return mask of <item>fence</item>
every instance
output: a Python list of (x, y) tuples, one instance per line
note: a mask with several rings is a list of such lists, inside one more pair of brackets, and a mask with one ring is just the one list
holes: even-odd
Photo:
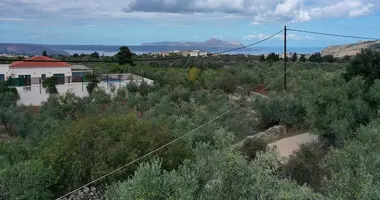
[[(130, 82), (133, 81), (137, 84), (143, 81), (149, 84), (153, 84), (153, 81), (130, 73), (124, 74), (106, 74), (99, 76), (95, 76), (91, 74), (87, 75), (77, 76), (54, 76), (54, 79), (56, 86), (60, 92), (64, 92), (70, 89), (77, 93), (81, 96), (86, 90), (87, 83), (95, 81), (99, 83), (98, 86), (103, 88), (107, 90), (117, 88), (121, 88), (125, 86)], [(16, 87), (20, 93), (37, 95), (38, 94), (44, 94), (43, 82), (48, 79), (44, 77), (37, 77), (23, 76), (16, 78), (8, 78), (7, 81), (11, 87)]]
[[(77, 83), (83, 83), (95, 81), (99, 82), (112, 83), (121, 83), (127, 81), (139, 81), (145, 79), (141, 77), (131, 74), (106, 74), (108, 75), (104, 75), (97, 77), (92, 75), (76, 76), (53, 76), (56, 85), (64, 84)], [(45, 77), (32, 77), (25, 76), (21, 77), (15, 78), (12, 77), (8, 79), (8, 83), (13, 87), (42, 85), (47, 78)]]

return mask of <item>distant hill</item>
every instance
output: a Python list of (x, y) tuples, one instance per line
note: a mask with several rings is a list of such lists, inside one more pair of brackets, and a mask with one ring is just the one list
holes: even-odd
[(338, 45), (330, 46), (322, 50), (321, 54), (322, 56), (327, 55), (332, 55), (335, 57), (340, 57), (356, 55), (358, 52), (359, 54), (362, 49), (370, 49), (378, 51), (380, 51), (380, 40), (376, 40), (378, 41), (367, 41), (351, 44), (342, 45)]
[(41, 55), (43, 51), (47, 50), (46, 51), (48, 55), (69, 55), (67, 52), (59, 49), (54, 49), (44, 45), (34, 44), (29, 44), (9, 43), (0, 43), (0, 54), (15, 54), (34, 55)]
[(146, 43), (142, 43), (141, 46), (176, 46), (181, 47), (179, 46), (194, 47), (206, 47), (204, 46), (211, 47), (240, 47), (244, 46), (243, 44), (239, 42), (235, 42), (225, 41), (217, 39), (211, 39), (204, 42), (170, 42), (166, 41), (162, 42)]
[(53, 49), (66, 50), (79, 50), (96, 51), (108, 51), (110, 52), (119, 51), (119, 47), (122, 45), (44, 45)]

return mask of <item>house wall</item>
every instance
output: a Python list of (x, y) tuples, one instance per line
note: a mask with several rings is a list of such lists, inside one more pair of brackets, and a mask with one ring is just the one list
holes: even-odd
[(198, 56), (198, 52), (191, 52), (190, 55), (192, 57), (197, 57)]
[[(20, 95), (20, 100), (18, 101), (18, 105), (29, 105), (40, 106), (44, 102), (48, 100), (49, 95), (50, 94), (46, 93), (46, 89), (41, 86), (43, 85), (33, 85), (29, 86), (22, 87), (24, 86), (15, 87)], [(87, 87), (88, 83), (84, 82), (82, 83), (68, 83), (60, 85), (56, 85), (59, 94), (63, 94), (69, 91), (73, 92), (77, 97), (83, 97), (88, 96)], [(103, 81), (98, 83), (98, 87), (104, 89), (108, 94), (112, 94), (112, 87), (117, 91), (121, 87), (126, 87), (130, 81), (111, 82), (107, 83)], [(143, 78), (145, 79), (143, 80), (149, 84), (153, 84), (152, 80)], [(137, 85), (141, 84), (141, 80), (138, 80), (133, 82), (137, 84)]]
[(6, 80), (9, 75), (10, 77), (9, 66), (10, 65), (4, 64), (0, 64), (0, 76), (4, 75), (4, 79)]
[(71, 67), (43, 67), (39, 68), (10, 68), (10, 71), (13, 77), (17, 78), (20, 75), (31, 75), (32, 78), (40, 78), (42, 74), (46, 74), (46, 77), (50, 77), (54, 75), (52, 74), (65, 74), (65, 76), (72, 76), (71, 71)]
[(199, 56), (207, 56), (207, 52), (201, 52), (200, 51)]

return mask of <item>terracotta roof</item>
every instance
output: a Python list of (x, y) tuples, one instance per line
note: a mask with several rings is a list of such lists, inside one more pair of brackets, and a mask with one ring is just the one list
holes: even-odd
[(29, 58), (22, 61), (18, 61), (14, 62), (10, 65), (10, 68), (28, 68), (47, 67), (70, 67), (71, 65), (66, 62), (63, 62), (56, 59), (44, 56), (34, 56), (36, 57)]

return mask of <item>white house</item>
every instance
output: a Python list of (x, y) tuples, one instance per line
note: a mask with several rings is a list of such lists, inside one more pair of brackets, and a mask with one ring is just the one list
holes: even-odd
[(66, 77), (72, 76), (71, 65), (65, 62), (59, 61), (59, 60), (44, 56), (34, 56), (36, 57), (29, 58), (22, 61), (13, 62), (9, 67), (10, 77), (14, 78), (18, 78), (18, 80), (23, 80), (19, 84), (23, 86), (28, 86), (32, 84), (39, 84), (40, 80), (44, 80), (49, 77), (54, 76), (59, 78), (64, 81)]
[(191, 51), (190, 53), (190, 57), (197, 57), (199, 54), (199, 52), (195, 51)]
[[(57, 77), (58, 84), (56, 86), (58, 93), (62, 94), (69, 91), (80, 97), (89, 96), (86, 87), (88, 82), (83, 81), (82, 77), (87, 74), (93, 73), (93, 70), (83, 65), (71, 65), (65, 62), (48, 57), (40, 56), (26, 59), (22, 61), (13, 62), (11, 65), (5, 64), (0, 64), (0, 78), (5, 80), (9, 77), (13, 77), (11, 85), (16, 88), (20, 96), (18, 104), (29, 105), (40, 105), (48, 99), (49, 95), (43, 87), (42, 83), (44, 79), (53, 76)], [(103, 76), (98, 85), (99, 88), (103, 88), (106, 92), (111, 94), (113, 90), (121, 87), (125, 87), (128, 83), (132, 81), (139, 85), (143, 80), (149, 84), (153, 84), (153, 81), (148, 79), (131, 74), (109, 74)]]
[(207, 57), (208, 53), (206, 52), (199, 52), (199, 56)]

